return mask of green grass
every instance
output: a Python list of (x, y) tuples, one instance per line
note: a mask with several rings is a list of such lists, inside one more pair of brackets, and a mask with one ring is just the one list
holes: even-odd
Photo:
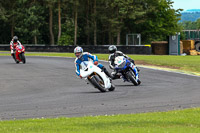
[(139, 56), (131, 55), (130, 57), (134, 58), (136, 60), (145, 61), (146, 63), (155, 65), (162, 66), (175, 67), (180, 69), (183, 70), (191, 71), (196, 72), (200, 72), (200, 56), (168, 56), (170, 55), (156, 56), (153, 55), (149, 56)]
[[(177, 56), (161, 55), (163, 56), (157, 55), (130, 55), (128, 56), (137, 61), (141, 61), (146, 64), (162, 66), (170, 67), (174, 67), (179, 69), (194, 72), (200, 72), (200, 56)], [(36, 53), (36, 52), (34, 53), (28, 52), (27, 51), (26, 56), (50, 56), (67, 57), (75, 57), (73, 53), (45, 53), (47, 52), (41, 53), (42, 52)], [(104, 60), (108, 60), (108, 54), (95, 54), (97, 55), (99, 59)], [(0, 52), (0, 56), (9, 56), (11, 55), (7, 52)]]
[(196, 108), (194, 109), (187, 109), (179, 111), (160, 112), (135, 114), (119, 115), (102, 116), (98, 116), (90, 117), (92, 116), (84, 117), (70, 118), (34, 119), (20, 120), (4, 121), (0, 121), (0, 132), (5, 133), (33, 133), (37, 132), (44, 133), (63, 133), (67, 132), (74, 133), (80, 132), (81, 133), (131, 133), (135, 132), (138, 133), (145, 133), (149, 132), (154, 133), (170, 132), (175, 133), (196, 133), (200, 132), (200, 108)]
[[(196, 72), (200, 72), (200, 56), (178, 56), (160, 55), (127, 55), (136, 61), (141, 61), (146, 64), (153, 65), (163, 66), (175, 68), (183, 70), (191, 71)], [(97, 54), (100, 59), (106, 60), (108, 59), (108, 55), (106, 54), (100, 55), (102, 54)]]

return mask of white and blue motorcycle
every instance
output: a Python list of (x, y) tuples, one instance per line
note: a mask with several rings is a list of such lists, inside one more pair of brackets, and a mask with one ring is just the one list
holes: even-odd
[(135, 65), (123, 56), (117, 56), (115, 59), (114, 63), (115, 65), (115, 71), (122, 77), (124, 81), (130, 82), (134, 84), (136, 86), (141, 84), (141, 82), (139, 78), (139, 74)]

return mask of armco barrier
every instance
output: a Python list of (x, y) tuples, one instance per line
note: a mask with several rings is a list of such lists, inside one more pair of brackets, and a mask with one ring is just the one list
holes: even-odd
[[(26, 51), (31, 52), (66, 52), (73, 53), (74, 49), (77, 46), (25, 46)], [(118, 50), (121, 51), (126, 54), (141, 54), (150, 55), (151, 53), (151, 47), (145, 46), (117, 46)], [(92, 53), (109, 53), (108, 50), (109, 45), (101, 45), (97, 46), (87, 45), (83, 45), (85, 46), (81, 46), (84, 50), (85, 51)], [(0, 45), (0, 50), (10, 50), (9, 45)]]

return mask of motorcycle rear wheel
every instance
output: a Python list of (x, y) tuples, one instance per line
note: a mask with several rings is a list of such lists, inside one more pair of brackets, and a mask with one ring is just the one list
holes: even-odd
[(111, 88), (107, 89), (110, 91), (114, 91), (115, 90), (115, 86), (112, 84), (111, 83)]
[(100, 79), (102, 78), (97, 77), (97, 75), (94, 75), (90, 80), (92, 84), (96, 87), (98, 87), (96, 88), (102, 92), (106, 92), (106, 90), (101, 84), (100, 86), (100, 82), (104, 82)]

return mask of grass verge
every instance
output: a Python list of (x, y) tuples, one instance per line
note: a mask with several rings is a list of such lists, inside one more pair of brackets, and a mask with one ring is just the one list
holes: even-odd
[(196, 108), (192, 109), (187, 109), (178, 111), (160, 112), (149, 113), (133, 114), (121, 115), (99, 116), (93, 116), (69, 118), (39, 119), (16, 120), (8, 121), (0, 121), (0, 132), (5, 133), (22, 133), (20, 132), (29, 133), (37, 132), (48, 133), (62, 133), (66, 132), (75, 133), (79, 132), (84, 133), (130, 133), (137, 132), (144, 133), (148, 132), (157, 133), (167, 132), (178, 133), (176, 132), (185, 133), (190, 133), (188, 132), (194, 133), (200, 131), (200, 108)]
[[(177, 56), (161, 55), (163, 56), (155, 55), (128, 55), (138, 63), (136, 64), (144, 64), (160, 66), (169, 67), (178, 69), (183, 70), (194, 72), (200, 72), (200, 56)], [(49, 53), (43, 52), (45, 53), (38, 52), (36, 53), (28, 52), (27, 51), (26, 56), (49, 56), (66, 57), (75, 57), (73, 53)], [(108, 60), (109, 55), (107, 54), (95, 54), (97, 55), (99, 59), (104, 60)], [(7, 52), (0, 52), (0, 56), (9, 56), (11, 55)]]

